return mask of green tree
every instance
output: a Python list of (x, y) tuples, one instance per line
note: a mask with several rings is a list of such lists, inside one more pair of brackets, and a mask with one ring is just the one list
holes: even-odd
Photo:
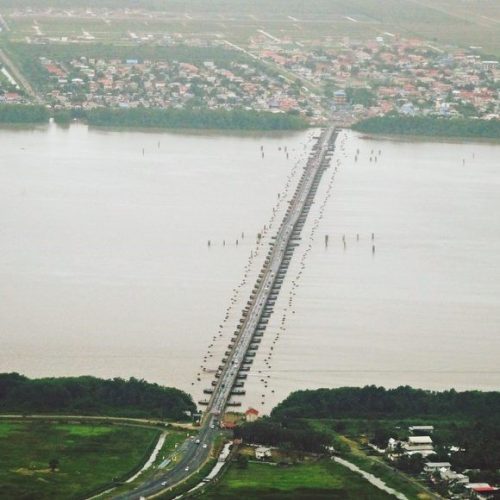
[(59, 460), (56, 458), (52, 458), (49, 462), (49, 467), (52, 473), (54, 473), (59, 467)]

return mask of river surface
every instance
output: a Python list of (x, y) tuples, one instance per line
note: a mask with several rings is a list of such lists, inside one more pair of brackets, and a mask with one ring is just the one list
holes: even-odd
[[(0, 130), (0, 372), (17, 371), (32, 376), (91, 374), (104, 377), (133, 376), (189, 390), (199, 400), (203, 387), (207, 387), (239, 317), (267, 246), (305, 161), (313, 131), (284, 134), (239, 135), (176, 133), (106, 132), (77, 125), (65, 130), (54, 126), (33, 130)], [(249, 377), (245, 403), (266, 410), (296, 388), (373, 384), (391, 386), (406, 384), (429, 388), (467, 388), (500, 389), (500, 158), (500, 145), (414, 142), (364, 138), (352, 133), (342, 132), (331, 168), (326, 172), (271, 321)], [(252, 260), (259, 231), (264, 234), (260, 255)]]

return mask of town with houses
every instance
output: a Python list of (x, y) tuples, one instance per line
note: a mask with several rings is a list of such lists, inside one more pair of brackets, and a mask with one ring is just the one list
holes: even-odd
[[(430, 425), (417, 425), (408, 427), (409, 436), (404, 442), (390, 437), (386, 450), (372, 446), (375, 450), (384, 454), (388, 460), (393, 462), (402, 456), (410, 457), (416, 455), (423, 457), (424, 461), (423, 470), (421, 474), (422, 478), (435, 485), (439, 484), (444, 487), (452, 498), (476, 498), (481, 500), (491, 498), (491, 494), (499, 494), (498, 488), (487, 483), (470, 481), (467, 471), (460, 473), (453, 470), (451, 463), (431, 461), (428, 457), (432, 457), (436, 453), (432, 437), (434, 426)], [(451, 445), (448, 449), (450, 454), (462, 451), (459, 447)]]
[[(344, 36), (341, 43), (330, 43), (318, 48), (314, 43), (298, 45), (263, 32), (252, 37), (247, 47), (243, 48), (226, 40), (209, 40), (192, 38), (140, 36), (129, 32), (130, 56), (125, 58), (86, 57), (78, 54), (79, 44), (90, 44), (90, 40), (49, 39), (39, 36), (27, 39), (30, 45), (71, 44), (73, 56), (63, 60), (41, 55), (34, 63), (44, 83), (38, 88), (39, 100), (54, 109), (90, 109), (98, 107), (127, 108), (203, 108), (217, 110), (241, 109), (301, 114), (314, 124), (323, 124), (333, 112), (343, 122), (352, 123), (365, 118), (393, 113), (410, 116), (433, 116), (496, 119), (500, 118), (500, 66), (498, 61), (482, 56), (476, 48), (439, 47), (420, 39), (406, 39), (390, 33), (364, 41), (356, 41)], [(200, 62), (172, 59), (140, 59), (134, 53), (134, 44), (168, 47), (209, 47), (222, 50), (229, 54), (224, 63), (207, 60)], [(5, 64), (0, 72), (0, 103), (26, 103), (34, 99), (25, 93)]]

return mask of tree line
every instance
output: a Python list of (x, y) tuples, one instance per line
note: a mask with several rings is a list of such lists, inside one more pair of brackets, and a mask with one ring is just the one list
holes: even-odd
[(39, 105), (4, 104), (0, 104), (0, 123), (13, 124), (33, 123), (34, 124), (45, 123), (49, 122), (50, 114), (46, 107)]
[(260, 112), (247, 110), (219, 110), (197, 109), (169, 109), (145, 108), (123, 109), (97, 108), (87, 111), (86, 116), (89, 125), (109, 127), (133, 127), (166, 128), (213, 129), (262, 130), (275, 130), (302, 129), (307, 127), (307, 122), (299, 116), (285, 113)]
[(178, 389), (162, 386), (134, 378), (126, 380), (120, 378), (102, 379), (90, 376), (30, 379), (17, 373), (2, 373), (0, 377), (0, 413), (51, 413), (97, 415), (132, 417), (149, 417), (180, 419), (186, 418), (186, 411), (194, 412), (196, 408), (190, 395)]
[(310, 426), (303, 422), (297, 425), (292, 424), (286, 426), (281, 423), (268, 418), (263, 418), (253, 422), (245, 423), (235, 428), (234, 433), (235, 438), (239, 438), (249, 443), (262, 444), (270, 446), (277, 446), (284, 449), (308, 452), (323, 453), (325, 449), (331, 442), (331, 437), (327, 434), (310, 428)]
[(484, 415), (500, 414), (500, 392), (490, 392), (470, 391), (458, 392), (453, 389), (441, 392), (416, 389), (407, 386), (403, 386), (393, 389), (387, 389), (373, 385), (361, 388), (353, 387), (346, 387), (331, 389), (303, 390), (294, 392), (272, 410), (272, 418), (279, 420), (294, 418), (376, 418), (380, 417), (393, 418), (403, 418), (421, 416), (477, 417)]
[(389, 115), (381, 117), (372, 117), (355, 124), (351, 127), (359, 132), (381, 134), (404, 135), (444, 137), (469, 137), (495, 139), (500, 139), (500, 120), (496, 119), (491, 120), (456, 118), (426, 117), (411, 117), (395, 115)]
[(239, 109), (233, 110), (217, 110), (185, 108), (181, 109), (135, 108), (131, 109), (99, 108), (86, 111), (77, 109), (73, 110), (59, 110), (49, 111), (46, 107), (39, 105), (27, 105), (5, 104), (0, 106), (0, 123), (12, 124), (25, 123), (47, 123), (52, 116), (56, 123), (67, 124), (74, 118), (87, 122), (90, 126), (126, 128), (202, 129), (239, 130), (300, 130), (308, 127), (307, 121), (298, 115), (287, 113), (260, 112), (256, 111)]

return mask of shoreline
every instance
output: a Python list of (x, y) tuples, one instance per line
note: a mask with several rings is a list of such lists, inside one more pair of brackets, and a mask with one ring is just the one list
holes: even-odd
[[(56, 126), (61, 129), (69, 129), (72, 125), (85, 126), (90, 130), (102, 132), (128, 132), (161, 134), (159, 133), (201, 135), (227, 135), (237, 137), (262, 137), (271, 135), (277, 137), (283, 137), (309, 130), (322, 128), (322, 125), (311, 124), (307, 127), (302, 129), (256, 129), (234, 128), (206, 128), (196, 127), (190, 128), (135, 126), (93, 125), (84, 120), (74, 120), (69, 123), (56, 123), (52, 118), (46, 122), (28, 122), (24, 123), (12, 122), (0, 122), (0, 131), (4, 130), (9, 131), (15, 130), (22, 131), (48, 130), (51, 126)], [(426, 142), (452, 144), (476, 143), (496, 145), (500, 144), (500, 138), (494, 138), (467, 136), (443, 136), (411, 134), (398, 134), (366, 132), (356, 130), (351, 127), (338, 127), (342, 129), (349, 130), (357, 134), (364, 140), (375, 140), (393, 142), (422, 143)]]
[(90, 130), (106, 133), (109, 132), (128, 132), (150, 134), (187, 134), (195, 136), (204, 136), (208, 135), (219, 136), (224, 135), (238, 137), (267, 137), (271, 136), (276, 138), (289, 136), (295, 134), (299, 134), (305, 131), (321, 128), (321, 126), (312, 125), (306, 128), (300, 129), (242, 129), (235, 128), (231, 129), (219, 128), (177, 128), (138, 126), (133, 127), (115, 126), (102, 126), (92, 125), (83, 120), (75, 120), (65, 124), (57, 123), (52, 118), (50, 121), (41, 123), (14, 123), (0, 122), (0, 131), (43, 131), (48, 130), (52, 127), (57, 127), (58, 129), (67, 130), (74, 126), (81, 126), (86, 127)]
[(405, 137), (414, 142), (418, 137), (424, 140), (442, 140), (448, 142), (493, 141), (500, 142), (500, 120), (496, 119), (487, 120), (478, 118), (449, 118), (422, 116), (402, 116), (387, 115), (368, 118), (351, 125), (352, 130), (364, 134), (385, 137)]
[(299, 131), (308, 129), (310, 125), (309, 121), (298, 114), (240, 109), (197, 109), (185, 108), (181, 109), (171, 108), (96, 108), (88, 110), (67, 109), (63, 110), (52, 110), (42, 105), (0, 104), (0, 124), (7, 125), (41, 125), (54, 122), (61, 127), (65, 127), (76, 121), (85, 123), (90, 127), (125, 129), (155, 129), (159, 130), (182, 129), (205, 130), (229, 130), (266, 132), (271, 131)]
[(361, 139), (375, 140), (391, 142), (423, 143), (425, 142), (453, 144), (476, 143), (497, 145), (500, 144), (500, 138), (491, 138), (468, 136), (439, 136), (410, 134), (395, 134), (367, 132), (363, 132), (355, 130), (349, 127), (348, 129), (358, 134)]

